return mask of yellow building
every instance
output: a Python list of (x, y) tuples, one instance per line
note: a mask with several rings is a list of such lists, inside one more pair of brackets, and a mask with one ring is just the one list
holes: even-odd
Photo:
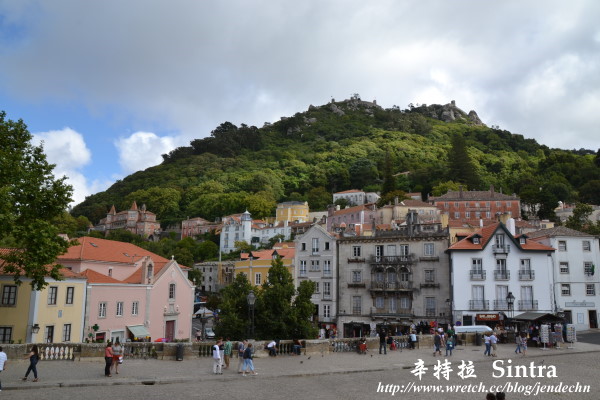
[(0, 267), (0, 291), (1, 295), (0, 304), (0, 343), (40, 343), (81, 342), (83, 338), (83, 325), (85, 309), (86, 287), (86, 279), (64, 268), (61, 272), (64, 280), (60, 281), (47, 277), (48, 286), (39, 291), (33, 290), (28, 279), (22, 279), (22, 285), (16, 285), (12, 275), (3, 274)]
[(309, 215), (309, 207), (307, 202), (293, 201), (288, 202), (284, 202), (277, 205), (276, 214), (276, 223), (283, 222), (307, 222)]
[(295, 276), (294, 265), (295, 248), (281, 248), (281, 249), (261, 250), (254, 251), (250, 253), (241, 253), (241, 260), (235, 262), (234, 273), (236, 275), (242, 273), (246, 275), (253, 286), (260, 286), (267, 281), (269, 271), (272, 261), (279, 256), (285, 266), (293, 277)]

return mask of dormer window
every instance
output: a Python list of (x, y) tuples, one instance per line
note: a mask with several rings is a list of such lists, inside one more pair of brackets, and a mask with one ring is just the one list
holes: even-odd
[(473, 237), (472, 240), (474, 244), (480, 244), (480, 238), (478, 237)]
[(520, 244), (526, 244), (526, 238), (524, 237), (520, 237), (519, 240), (520, 240)]

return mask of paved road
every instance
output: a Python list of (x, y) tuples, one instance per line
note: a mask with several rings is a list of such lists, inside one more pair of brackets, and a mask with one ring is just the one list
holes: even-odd
[(591, 331), (581, 332), (583, 333), (578, 333), (577, 336), (578, 341), (584, 343), (588, 343), (600, 345), (600, 330), (589, 330)]
[[(40, 383), (22, 382), (18, 379), (27, 367), (25, 362), (14, 362), (2, 374), (4, 390), (0, 395), (18, 400), (36, 398), (52, 400), (78, 398), (88, 400), (109, 398), (135, 400), (194, 398), (229, 399), (278, 399), (282, 398), (305, 399), (364, 399), (391, 397), (389, 393), (377, 393), (378, 385), (424, 385), (422, 390), (434, 390), (435, 385), (452, 385), (467, 384), (480, 385), (505, 384), (509, 381), (524, 385), (549, 384), (556, 385), (560, 383), (590, 385), (591, 393), (561, 394), (562, 400), (577, 399), (597, 399), (600, 382), (597, 368), (600, 346), (581, 343), (575, 349), (547, 350), (531, 349), (527, 357), (516, 357), (512, 345), (499, 346), (500, 360), (482, 356), (482, 347), (459, 347), (450, 359), (452, 371), (448, 381), (436, 379), (433, 375), (434, 365), (441, 359), (433, 357), (429, 349), (398, 352), (391, 352), (386, 356), (373, 353), (363, 356), (352, 353), (337, 353), (326, 356), (285, 356), (256, 359), (258, 376), (244, 378), (233, 371), (227, 371), (222, 375), (210, 374), (211, 359), (190, 359), (182, 362), (150, 360), (127, 360), (118, 376), (103, 378), (101, 362), (40, 362)], [(555, 366), (558, 378), (493, 378), (492, 362), (504, 362), (504, 367), (508, 364), (513, 365)], [(484, 399), (486, 393), (449, 394), (411, 393), (402, 394), (402, 399)], [(462, 379), (456, 375), (461, 360), (473, 361), (476, 378)], [(420, 358), (429, 369), (420, 382), (411, 372)], [(527, 396), (512, 393), (507, 399), (523, 399)], [(544, 398), (559, 398), (559, 394), (543, 394)], [(156, 384), (144, 386), (143, 382)]]

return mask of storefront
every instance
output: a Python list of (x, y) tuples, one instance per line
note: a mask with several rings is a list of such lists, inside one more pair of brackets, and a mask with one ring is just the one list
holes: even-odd
[(497, 325), (502, 323), (504, 315), (499, 313), (480, 313), (475, 315), (475, 325), (486, 325), (493, 328)]
[(347, 323), (344, 323), (344, 333), (343, 338), (350, 338), (369, 337), (371, 330), (370, 325), (360, 322), (351, 322)]

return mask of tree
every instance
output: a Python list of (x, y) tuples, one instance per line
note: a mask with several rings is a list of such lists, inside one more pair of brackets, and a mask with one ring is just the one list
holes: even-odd
[(449, 162), (448, 167), (448, 179), (463, 183), (472, 188), (476, 188), (479, 187), (480, 179), (477, 173), (474, 162), (472, 160), (468, 152), (466, 141), (463, 135), (457, 133), (452, 136), (451, 141), (451, 148), (448, 154), (448, 158)]
[(577, 203), (574, 210), (572, 215), (568, 217), (568, 218), (565, 224), (566, 227), (579, 231), (583, 231), (586, 226), (589, 222), (589, 216), (592, 214), (593, 210), (592, 206), (582, 203)]
[(378, 201), (377, 204), (378, 207), (382, 207), (386, 205), (386, 204), (393, 203), (393, 202), (396, 198), (400, 201), (401, 201), (408, 198), (405, 192), (400, 190), (394, 190), (396, 191), (389, 192), (381, 197)]
[(383, 172), (383, 182), (382, 186), (381, 195), (384, 196), (389, 193), (397, 190), (397, 185), (396, 178), (393, 174), (393, 162), (392, 157), (388, 151), (385, 158)]
[(196, 261), (204, 261), (216, 258), (218, 255), (219, 250), (219, 246), (213, 242), (208, 240), (199, 244), (197, 248), (196, 257)]
[(291, 338), (314, 338), (317, 334), (317, 328), (312, 324), (310, 320), (315, 310), (315, 306), (311, 299), (316, 287), (315, 283), (309, 280), (304, 280), (299, 284), (298, 293), (293, 304), (293, 316), (295, 321), (295, 325), (291, 332)]
[(332, 203), (332, 195), (324, 187), (320, 186), (315, 188), (310, 189), (307, 194), (307, 200), (311, 210), (319, 211), (322, 210), (326, 210), (328, 205)]
[[(459, 191), (461, 186), (460, 183), (452, 181), (447, 181), (445, 182), (441, 182), (432, 188), (432, 195), (438, 197), (436, 196), (441, 196), (445, 194), (449, 191)], [(466, 191), (467, 187), (463, 186), (463, 190)]]
[(4, 261), (3, 269), (6, 274), (13, 275), (16, 283), (21, 284), (21, 276), (31, 279), (31, 287), (38, 291), (47, 285), (45, 278), (61, 279), (60, 270), (61, 266), (56, 263), (56, 258), (67, 251), (69, 243), (58, 235), (59, 231), (52, 221), (63, 213), (71, 201), (72, 187), (66, 183), (66, 177), (56, 179), (53, 173), (54, 165), (48, 163), (42, 145), (34, 147), (31, 143), (32, 137), (23, 121), (5, 120), (6, 112), (0, 112), (0, 245), (15, 248), (3, 256)]
[(194, 285), (198, 287), (202, 285), (202, 271), (199, 271), (201, 270), (197, 268), (193, 268), (188, 271), (188, 278)]
[(378, 176), (377, 168), (375, 164), (372, 160), (366, 158), (362, 158), (353, 162), (350, 166), (349, 171), (351, 184), (357, 189), (361, 189), (365, 186), (372, 183), (377, 180)]
[(219, 306), (220, 307), (219, 320), (215, 328), (215, 332), (218, 336), (227, 337), (238, 340), (245, 338), (249, 331), (249, 310), (247, 302), (247, 297), (249, 293), (253, 288), (245, 274), (238, 274), (232, 283), (221, 290), (221, 300)]
[(600, 180), (591, 180), (586, 183), (579, 188), (579, 200), (586, 203), (591, 204), (600, 204)]

